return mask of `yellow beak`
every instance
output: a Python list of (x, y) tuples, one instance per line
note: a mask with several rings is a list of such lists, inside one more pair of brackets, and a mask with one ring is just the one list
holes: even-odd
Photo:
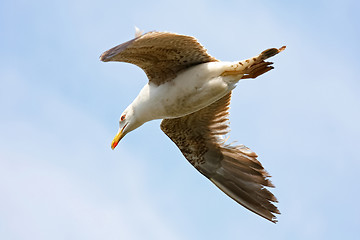
[(111, 147), (114, 151), (114, 149), (118, 144), (120, 140), (124, 137), (123, 132), (123, 130), (125, 128), (120, 129), (119, 131), (114, 138), (111, 144)]

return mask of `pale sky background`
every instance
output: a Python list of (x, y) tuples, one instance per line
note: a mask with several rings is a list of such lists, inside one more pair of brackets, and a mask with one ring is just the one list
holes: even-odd
[[(360, 217), (359, 157), (360, 145), (360, 83), (359, 74), (360, 32), (359, 1), (238, 1), (98, 1), (72, 0), (50, 1), (0, 0), (0, 111), (0, 240), (117, 239), (135, 240), (140, 239), (190, 239), (359, 239)], [(158, 121), (149, 122), (125, 137), (114, 152), (110, 148), (110, 143), (118, 129), (118, 120), (122, 111), (131, 103), (147, 80), (141, 69), (126, 63), (102, 63), (98, 59), (102, 52), (134, 37), (134, 25), (146, 31), (157, 30), (174, 32), (195, 36), (208, 50), (210, 54), (221, 60), (241, 60), (256, 55), (264, 49), (287, 45), (286, 51), (273, 58), (276, 69), (255, 80), (241, 81), (234, 91), (230, 113), (232, 131), (230, 139), (244, 144), (259, 154), (259, 159), (272, 176), (272, 180), (276, 187), (273, 191), (279, 200), (278, 207), (282, 213), (277, 224), (273, 224), (243, 208), (225, 195), (190, 165), (175, 146), (160, 130)]]

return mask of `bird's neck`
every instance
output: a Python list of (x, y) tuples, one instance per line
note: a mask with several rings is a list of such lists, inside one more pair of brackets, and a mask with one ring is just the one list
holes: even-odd
[(135, 99), (134, 100), (129, 107), (131, 107), (136, 117), (141, 123), (142, 124), (148, 121), (150, 121), (159, 118), (154, 113), (156, 110), (156, 101), (151, 93), (152, 92), (150, 84), (146, 84)]

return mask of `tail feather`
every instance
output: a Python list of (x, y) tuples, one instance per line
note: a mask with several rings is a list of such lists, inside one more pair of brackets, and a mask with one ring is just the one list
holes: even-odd
[(260, 54), (261, 60), (264, 60), (276, 55), (277, 54), (286, 49), (286, 46), (282, 46), (282, 47), (278, 49), (276, 48), (272, 48), (265, 50)]
[(255, 78), (273, 69), (274, 69), (274, 67), (269, 65), (274, 64), (271, 62), (267, 62), (263, 61), (265, 60), (276, 55), (282, 51), (286, 49), (286, 46), (282, 46), (282, 47), (278, 49), (276, 48), (271, 48), (264, 51), (258, 56), (252, 59), (253, 63), (250, 66), (249, 65), (245, 71), (245, 75), (241, 79)]
[(224, 71), (221, 75), (222, 76), (240, 76), (237, 80), (242, 79), (255, 78), (273, 69), (272, 62), (267, 62), (263, 60), (265, 60), (276, 55), (284, 50), (285, 50), (286, 46), (284, 46), (278, 49), (276, 48), (271, 48), (264, 51), (257, 56), (239, 62), (235, 62), (230, 65), (229, 68)]

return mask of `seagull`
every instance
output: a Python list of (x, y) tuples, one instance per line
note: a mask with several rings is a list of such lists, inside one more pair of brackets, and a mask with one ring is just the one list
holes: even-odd
[(226, 144), (226, 137), (229, 131), (229, 108), (232, 91), (240, 80), (255, 78), (273, 69), (272, 62), (264, 61), (283, 51), (286, 47), (267, 49), (256, 56), (242, 61), (228, 62), (218, 60), (208, 54), (206, 49), (199, 43), (195, 37), (166, 32), (151, 31), (144, 34), (136, 29), (135, 38), (112, 48), (102, 54), (99, 59), (104, 62), (115, 61), (135, 64), (145, 72), (149, 80), (134, 100), (122, 113), (119, 122), (119, 130), (111, 144), (113, 150), (125, 135), (139, 127), (146, 122), (156, 119), (163, 119), (160, 126), (162, 131), (175, 143), (185, 157), (196, 169), (213, 183), (228, 196), (249, 210), (272, 222), (277, 223), (276, 214), (281, 214), (275, 205), (277, 199), (266, 187), (274, 187), (269, 178), (270, 176), (257, 159), (257, 154), (245, 146)]

